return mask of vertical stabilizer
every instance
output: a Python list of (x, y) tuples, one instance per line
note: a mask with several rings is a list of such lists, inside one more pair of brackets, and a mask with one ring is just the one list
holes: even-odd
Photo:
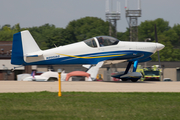
[(20, 32), (15, 34), (14, 33), (13, 38), (12, 52), (11, 59), (11, 64), (18, 65), (22, 65), (24, 62), (23, 55), (23, 51), (21, 37), (21, 33)]
[(29, 53), (40, 51), (40, 48), (39, 47), (32, 36), (28, 30), (24, 30), (26, 31), (22, 31), (21, 34), (23, 49), (24, 55), (28, 54)]
[(31, 35), (29, 31), (27, 30), (20, 32), (13, 35), (13, 42), (12, 49), (11, 64), (18, 65), (25, 65), (24, 56), (25, 56), (30, 53), (41, 51), (39, 47), (36, 43), (34, 39)]

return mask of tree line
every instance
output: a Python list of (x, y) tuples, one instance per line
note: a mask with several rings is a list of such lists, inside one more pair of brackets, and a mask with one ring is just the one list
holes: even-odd
[[(52, 24), (48, 24), (48, 23), (37, 27), (21, 28), (19, 23), (11, 27), (12, 26), (8, 24), (1, 26), (0, 27), (0, 41), (12, 41), (13, 39), (13, 34), (14, 34), (23, 30), (29, 30), (32, 35), (42, 50), (52, 48), (56, 45), (56, 46), (60, 46), (84, 40), (93, 37), (103, 35), (108, 35), (109, 27), (109, 23), (99, 18), (95, 17), (87, 17), (72, 21), (64, 28), (59, 28)], [(169, 26), (169, 22), (162, 19), (163, 18), (159, 18), (155, 20), (147, 20), (143, 22), (142, 21), (138, 27), (138, 37), (139, 41), (143, 41), (144, 42), (146, 38), (151, 38), (151, 42), (155, 42), (155, 38), (154, 25), (156, 24), (157, 28), (158, 42), (164, 44), (165, 48), (164, 49), (160, 51), (160, 55), (161, 61), (180, 61), (180, 24), (176, 24), (172, 27)], [(127, 28), (125, 32), (117, 32), (117, 39), (124, 41), (129, 41), (129, 29)], [(152, 61), (158, 61), (157, 53), (153, 55), (152, 56)]]

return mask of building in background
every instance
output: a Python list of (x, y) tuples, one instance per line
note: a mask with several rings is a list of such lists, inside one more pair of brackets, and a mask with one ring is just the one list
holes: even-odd
[[(17, 74), (28, 73), (30, 74), (32, 71), (33, 70), (37, 71), (36, 70), (36, 66), (31, 66), (33, 67), (29, 66), (23, 67), (19, 67), (16, 65), (12, 65), (11, 63), (11, 59), (12, 45), (12, 41), (0, 41), (0, 80), (17, 80)], [(15, 67), (18, 67), (13, 71), (11, 70)]]

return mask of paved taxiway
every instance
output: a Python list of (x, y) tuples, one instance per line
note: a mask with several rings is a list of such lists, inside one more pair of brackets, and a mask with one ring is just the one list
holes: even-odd
[[(180, 92), (180, 82), (143, 82), (139, 81), (135, 83), (129, 82), (131, 81), (125, 82), (101, 82), (93, 81), (95, 82), (79, 81), (65, 81), (60, 83), (62, 83), (62, 92), (68, 91), (72, 91), (91, 92)], [(0, 81), (0, 93), (9, 92), (28, 92), (41, 91), (45, 91), (58, 92), (58, 81), (52, 82), (34, 82), (16, 81)]]

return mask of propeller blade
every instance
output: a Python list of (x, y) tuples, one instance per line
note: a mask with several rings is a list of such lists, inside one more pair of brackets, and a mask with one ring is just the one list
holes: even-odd
[[(158, 43), (158, 39), (157, 34), (156, 23), (155, 26), (155, 38), (157, 43)], [(160, 58), (159, 51), (157, 51), (159, 64), (159, 68), (161, 68), (161, 63)]]
[(155, 39), (158, 44), (158, 39), (157, 34), (156, 23), (155, 26)]

